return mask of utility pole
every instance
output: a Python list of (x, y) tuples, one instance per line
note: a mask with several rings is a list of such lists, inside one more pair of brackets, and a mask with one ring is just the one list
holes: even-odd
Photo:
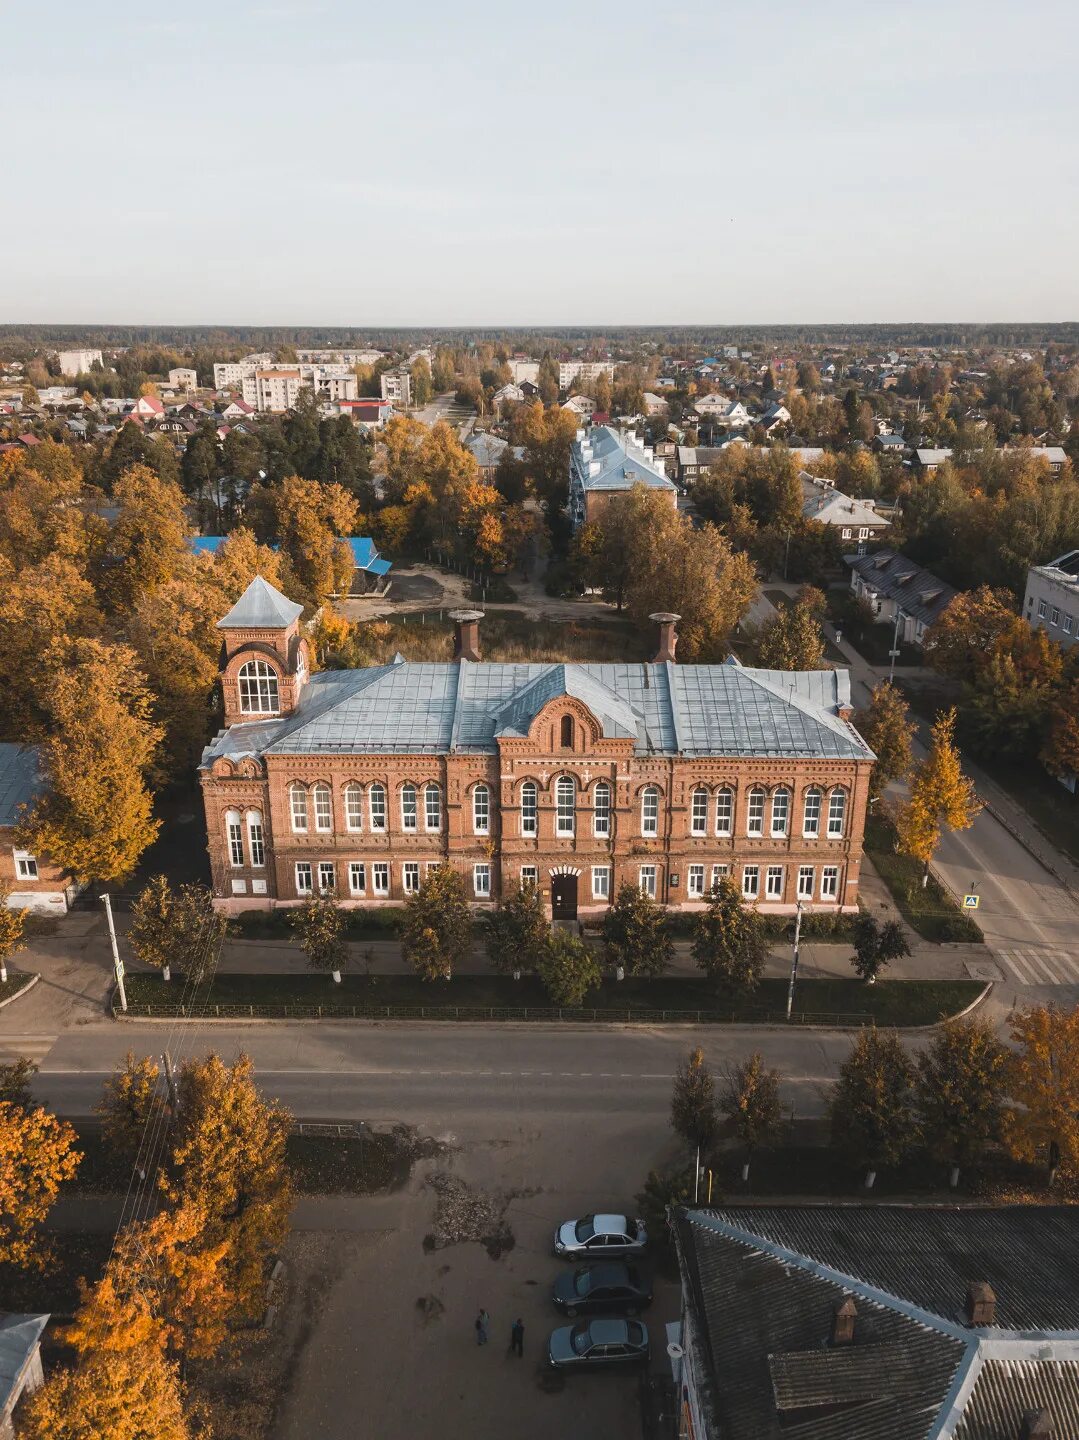
[(105, 892), (101, 897), (106, 913), (114, 964), (114, 971), (122, 1010), (125, 1014), (128, 1008), (124, 983), (124, 966), (119, 953), (111, 903), (111, 896)]
[(180, 1106), (178, 1089), (174, 1066), (170, 1053), (167, 1049), (162, 1056), (162, 1061), (170, 1096), (174, 1119), (179, 1113)]
[(892, 646), (890, 650), (890, 667), (889, 682), (894, 682), (894, 676), (895, 662), (900, 652), (898, 646), (898, 633), (902, 613), (897, 606), (896, 618)]
[(791, 1017), (796, 980), (799, 962), (800, 931), (803, 909), (803, 904), (800, 899), (797, 903), (795, 929), (793, 941), (792, 961), (787, 1001), (786, 1017), (789, 1022)]

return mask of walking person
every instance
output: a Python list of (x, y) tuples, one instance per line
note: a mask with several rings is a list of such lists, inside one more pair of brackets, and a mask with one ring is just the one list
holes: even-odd
[(477, 1345), (482, 1346), (487, 1343), (488, 1337), (489, 1315), (485, 1308), (481, 1308), (478, 1313), (474, 1325), (477, 1341)]
[(520, 1318), (516, 1318), (511, 1327), (511, 1350), (518, 1356), (523, 1358), (523, 1349), (524, 1327), (523, 1322)]

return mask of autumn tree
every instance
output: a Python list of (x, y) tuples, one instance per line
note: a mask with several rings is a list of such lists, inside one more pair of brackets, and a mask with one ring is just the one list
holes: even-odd
[(0, 1263), (26, 1268), (43, 1265), (48, 1253), (41, 1236), (42, 1227), (63, 1183), (73, 1177), (82, 1158), (75, 1147), (75, 1129), (40, 1107), (31, 1109), (10, 1101), (0, 1101)]
[(188, 563), (191, 529), (184, 511), (184, 495), (176, 483), (162, 478), (146, 465), (137, 465), (121, 474), (114, 487), (113, 500), (119, 510), (109, 532), (106, 548), (95, 568), (98, 587), (105, 607), (112, 612), (128, 615), (137, 601), (170, 579)]
[(763, 920), (756, 908), (745, 904), (730, 877), (721, 877), (712, 890), (707, 907), (696, 919), (691, 949), (696, 964), (728, 995), (754, 991), (761, 980), (770, 947)]
[(909, 802), (900, 813), (898, 827), (901, 849), (924, 863), (923, 886), (927, 885), (930, 865), (945, 826), (954, 831), (966, 829), (972, 825), (982, 805), (976, 798), (973, 781), (962, 774), (959, 752), (954, 742), (956, 711), (952, 709), (939, 713), (932, 727), (930, 748), (927, 756), (916, 764), (911, 777)]
[(537, 972), (550, 999), (556, 1007), (576, 1008), (582, 1005), (588, 993), (601, 985), (602, 977), (599, 965), (591, 949), (584, 941), (564, 930), (556, 930), (549, 934), (538, 959)]
[(156, 1062), (149, 1057), (136, 1057), (132, 1051), (128, 1051), (124, 1062), (106, 1082), (101, 1100), (93, 1109), (101, 1119), (102, 1135), (106, 1146), (117, 1159), (130, 1164), (135, 1162), (150, 1122), (159, 1111), (161, 1099), (158, 1093), (160, 1070)]
[(870, 795), (881, 796), (891, 782), (907, 777), (912, 763), (912, 741), (917, 728), (909, 717), (909, 707), (900, 690), (889, 682), (880, 682), (872, 691), (868, 706), (856, 713), (854, 724), (876, 756), (870, 775)]
[(294, 582), (302, 593), (295, 597), (315, 604), (331, 593), (347, 593), (355, 563), (344, 537), (354, 535), (359, 516), (357, 501), (339, 484), (324, 484), (292, 474), (276, 485), (261, 487), (249, 497), (246, 513), (260, 539), (276, 539), (289, 563)]
[(188, 982), (197, 985), (215, 972), (221, 944), (228, 931), (228, 918), (215, 908), (210, 888), (197, 884), (184, 884), (174, 891), (166, 876), (160, 874), (151, 878), (134, 902), (128, 940), (141, 963), (163, 970), (165, 980), (172, 965), (181, 968)]
[(977, 1017), (951, 1018), (935, 1029), (928, 1044), (917, 1059), (916, 1101), (923, 1140), (933, 1155), (951, 1166), (951, 1187), (957, 1186), (961, 1167), (977, 1162), (985, 1148), (999, 1136), (1008, 1052), (996, 1038), (987, 1022)]
[(39, 1068), (36, 1063), (26, 1057), (19, 1057), (12, 1061), (0, 1063), (0, 1102), (6, 1102), (28, 1109), (32, 1104), (31, 1083)]
[(1011, 1034), (1014, 1046), (1005, 1071), (1008, 1106), (1003, 1115), (1003, 1137), (1012, 1156), (1028, 1163), (1047, 1163), (1051, 1177), (1059, 1167), (1070, 1179), (1079, 1176), (1079, 1007), (1068, 1010), (1052, 1005), (1024, 1009), (1013, 1021)]
[(148, 1344), (115, 1354), (84, 1355), (71, 1367), (62, 1366), (51, 1371), (45, 1385), (32, 1396), (20, 1412), (18, 1440), (150, 1440), (211, 1440), (206, 1430), (189, 1422), (184, 1410), (184, 1393), (177, 1362), (168, 1360), (157, 1345)]
[(664, 973), (673, 961), (674, 948), (665, 910), (638, 886), (627, 883), (620, 887), (604, 918), (603, 925), (603, 953), (605, 963), (616, 970), (631, 976), (655, 977)]
[(809, 605), (801, 602), (781, 605), (763, 625), (758, 635), (756, 646), (758, 663), (765, 669), (795, 671), (819, 669), (824, 659), (824, 640), (818, 619)]
[(880, 970), (896, 960), (909, 955), (910, 951), (900, 922), (892, 920), (881, 923), (871, 914), (864, 912), (857, 917), (854, 927), (854, 944), (855, 952), (851, 963), (857, 975), (869, 984), (874, 984)]
[(289, 915), (289, 923), (311, 969), (332, 973), (335, 983), (341, 983), (341, 972), (347, 962), (348, 954), (346, 938), (347, 918), (333, 893), (325, 891), (317, 895), (310, 895), (299, 908), (292, 910)]
[(875, 1027), (861, 1030), (842, 1065), (829, 1103), (832, 1145), (851, 1162), (867, 1166), (866, 1187), (871, 1189), (880, 1165), (895, 1165), (908, 1153), (918, 1135), (913, 1100), (916, 1070), (896, 1033), (879, 1031)]
[(26, 948), (25, 932), (26, 912), (21, 908), (12, 907), (9, 903), (11, 888), (6, 881), (0, 879), (0, 984), (7, 984), (7, 961), (16, 953)]
[(538, 889), (534, 884), (524, 884), (504, 898), (498, 909), (484, 914), (483, 921), (488, 959), (497, 973), (519, 976), (522, 971), (529, 972), (536, 970), (550, 931)]
[(714, 1079), (704, 1059), (702, 1048), (694, 1048), (685, 1060), (679, 1062), (675, 1072), (671, 1105), (671, 1126), (693, 1151), (705, 1150), (715, 1134), (718, 1118)]
[(39, 694), (52, 733), (41, 749), (41, 763), (49, 787), (17, 827), (17, 843), (71, 871), (82, 883), (123, 879), (133, 871), (141, 854), (155, 837), (160, 823), (151, 817), (151, 798), (144, 781), (162, 734), (150, 719), (151, 697), (133, 650), (125, 645), (84, 639), (55, 643), (44, 658)]
[(976, 589), (957, 595), (926, 634), (924, 650), (927, 661), (938, 671), (955, 679), (976, 685), (982, 678), (990, 658), (1001, 647), (1008, 648), (1013, 640), (1021, 639), (1020, 631), (1028, 628), (1015, 611), (1011, 594), (1006, 590), (983, 585)]
[(728, 1069), (719, 1107), (746, 1153), (742, 1174), (743, 1181), (748, 1181), (753, 1157), (756, 1150), (777, 1137), (781, 1124), (781, 1115), (778, 1070), (766, 1067), (760, 1052), (754, 1052), (741, 1064)]
[(0, 554), (0, 579), (3, 583), (5, 602), (0, 612), (0, 647), (5, 657), (5, 683), (0, 694), (0, 728), (5, 734), (34, 736), (42, 732), (44, 717), (38, 700), (40, 658), (58, 641), (100, 633), (103, 622), (93, 587), (82, 571), (82, 563), (61, 554), (50, 554), (36, 564), (17, 570)]
[(463, 878), (452, 866), (443, 864), (428, 872), (419, 890), (405, 900), (401, 937), (403, 955), (423, 979), (450, 979), (455, 967), (465, 961), (471, 952), (474, 937), (472, 913), (466, 897)]

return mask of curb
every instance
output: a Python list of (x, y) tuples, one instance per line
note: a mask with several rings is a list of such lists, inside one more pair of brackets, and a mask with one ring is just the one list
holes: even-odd
[(21, 998), (34, 988), (41, 978), (39, 973), (33, 972), (30, 977), (27, 984), (23, 986), (12, 995), (0, 1001), (0, 1010)]
[(991, 801), (980, 795), (984, 808), (1027, 852), (1048, 873), (1071, 895), (1075, 895), (1075, 889), (1069, 880), (1035, 848), (1032, 843), (1016, 825)]

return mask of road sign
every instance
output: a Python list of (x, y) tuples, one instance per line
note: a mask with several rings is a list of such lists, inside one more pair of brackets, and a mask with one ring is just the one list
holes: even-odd
[(980, 898), (977, 894), (965, 894), (963, 898), (963, 909), (975, 910), (979, 908)]

